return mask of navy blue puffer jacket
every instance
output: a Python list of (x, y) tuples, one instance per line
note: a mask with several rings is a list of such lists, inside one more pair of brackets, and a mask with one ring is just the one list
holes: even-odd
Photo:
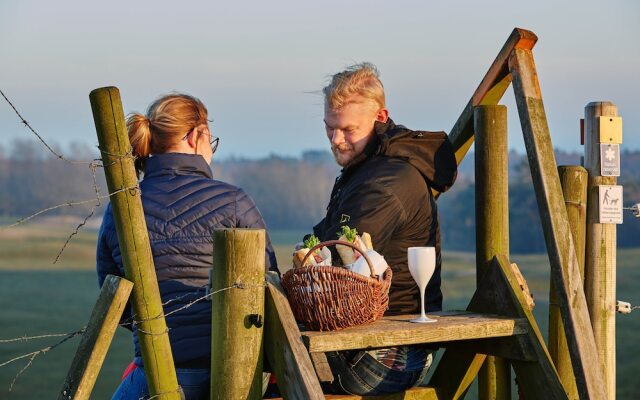
[[(146, 160), (144, 178), (140, 183), (144, 213), (165, 313), (169, 313), (204, 295), (213, 256), (212, 230), (218, 228), (267, 228), (254, 202), (242, 189), (223, 182), (213, 180), (211, 170), (201, 155), (167, 153), (153, 156)], [(177, 367), (188, 368), (208, 368), (210, 358), (211, 328), (211, 301), (201, 301), (166, 318), (174, 360)], [(124, 269), (117, 238), (111, 204), (105, 213), (99, 233), (97, 252), (97, 269), (100, 287), (108, 274), (124, 276)], [(267, 235), (266, 262), (267, 269), (277, 270), (275, 255)], [(133, 325), (136, 364), (142, 365), (137, 330)], [(123, 317), (124, 321), (131, 316), (130, 311)]]

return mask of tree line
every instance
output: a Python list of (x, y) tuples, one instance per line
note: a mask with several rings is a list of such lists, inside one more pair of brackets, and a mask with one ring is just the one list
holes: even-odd
[[(270, 229), (297, 229), (309, 231), (324, 215), (333, 183), (340, 171), (329, 151), (306, 151), (299, 157), (271, 156), (259, 159), (249, 159), (233, 157), (222, 160), (214, 159), (212, 167), (215, 179), (226, 181), (241, 187), (253, 197)], [(92, 174), (87, 165), (66, 163), (44, 149), (39, 142), (19, 140), (6, 147), (0, 146), (0, 216), (11, 218), (24, 217), (51, 206), (95, 198), (95, 186)], [(526, 155), (511, 151), (509, 157), (510, 248), (513, 253), (545, 252), (545, 244)], [(443, 249), (473, 251), (475, 247), (475, 222), (473, 154), (469, 154), (460, 167), (457, 182), (450, 191), (442, 195), (438, 201)], [(628, 206), (640, 201), (640, 151), (623, 151), (620, 184), (624, 185), (624, 205)], [(640, 247), (640, 221), (636, 221), (630, 213), (624, 213), (625, 223), (618, 226), (618, 244), (622, 247)], [(96, 149), (80, 144), (72, 144), (63, 149), (55, 149), (71, 159), (90, 160), (97, 157)], [(48, 215), (69, 215), (86, 216), (97, 202), (93, 201), (80, 205), (52, 210)], [(580, 165), (580, 154), (556, 151), (558, 165)], [(96, 182), (102, 196), (107, 193), (103, 170), (97, 169)], [(103, 199), (95, 215), (102, 215), (107, 200)]]

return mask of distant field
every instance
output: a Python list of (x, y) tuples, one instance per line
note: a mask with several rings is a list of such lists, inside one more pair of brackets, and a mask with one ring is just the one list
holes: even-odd
[[(58, 221), (50, 224), (29, 225), (0, 232), (0, 339), (42, 334), (68, 332), (81, 328), (86, 323), (98, 294), (97, 282), (94, 271), (95, 229), (86, 229), (73, 239), (57, 265), (51, 263), (68, 236), (75, 227), (74, 223)], [(33, 365), (18, 378), (12, 392), (7, 391), (14, 377), (27, 362), (22, 361), (0, 368), (0, 399), (15, 399), (54, 398), (61, 386), (79, 340), (76, 338), (34, 360)], [(637, 334), (640, 330), (640, 310), (630, 315), (618, 315), (617, 341), (618, 349), (618, 399), (633, 399), (640, 391), (640, 382), (634, 375), (640, 368), (640, 345)], [(443, 270), (443, 290), (445, 298), (445, 309), (464, 309), (473, 293), (475, 282), (474, 254), (445, 252)], [(546, 337), (547, 326), (549, 269), (546, 255), (513, 255), (511, 261), (518, 264), (528, 282), (536, 301), (535, 315), (542, 331)], [(128, 331), (121, 329), (116, 335), (97, 383), (93, 398), (98, 399), (109, 398), (118, 383), (121, 372), (131, 359), (132, 345)], [(636, 304), (640, 304), (640, 269), (637, 264), (640, 257), (640, 249), (627, 249), (618, 251), (618, 298)], [(274, 231), (270, 234), (281, 266), (289, 265), (292, 246), (304, 232)], [(57, 338), (14, 343), (0, 343), (0, 363), (19, 355), (53, 344)]]

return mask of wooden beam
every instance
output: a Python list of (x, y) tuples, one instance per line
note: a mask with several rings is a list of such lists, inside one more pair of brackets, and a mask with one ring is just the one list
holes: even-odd
[(513, 50), (517, 48), (533, 49), (538, 37), (533, 32), (523, 29), (515, 28), (505, 43), (495, 59), (450, 132), (449, 137), (456, 153), (456, 159), (459, 165), (473, 142), (474, 135), (473, 122), (473, 108), (478, 105), (495, 105), (499, 102), (511, 82), (511, 77), (508, 67), (508, 59)]
[(134, 283), (131, 302), (137, 321), (139, 341), (150, 395), (163, 399), (180, 399), (180, 389), (178, 385), (166, 322), (144, 215), (132, 151), (127, 132), (119, 90), (115, 87), (106, 87), (93, 90), (89, 95), (109, 192), (120, 250), (126, 278)]
[(573, 241), (569, 234), (570, 230), (548, 126), (532, 52), (525, 49), (515, 49), (509, 60), (509, 67), (513, 77), (514, 91), (517, 104), (539, 209), (551, 267), (551, 275), (558, 290), (563, 320), (577, 383), (581, 398), (605, 399), (604, 381), (600, 373), (593, 366), (600, 363), (591, 326)]
[(617, 176), (601, 176), (600, 141), (599, 117), (618, 117), (617, 108), (612, 102), (591, 102), (585, 108), (585, 129), (584, 164), (589, 174), (588, 188), (586, 238), (586, 257), (584, 273), (585, 281), (585, 293), (595, 339), (602, 367), (609, 400), (616, 399), (616, 263), (617, 229), (616, 224), (599, 224), (599, 185), (617, 185)]
[[(585, 242), (587, 195), (587, 183), (588, 175), (586, 170), (580, 166), (558, 166), (566, 208), (579, 266), (582, 278), (584, 274)], [(578, 399), (578, 394), (574, 374), (561, 316), (557, 291), (553, 280), (551, 278), (549, 294), (549, 351), (562, 383), (570, 399)]]
[(299, 330), (278, 275), (274, 272), (269, 272), (266, 276), (267, 286), (265, 308), (264, 349), (270, 365), (276, 376), (279, 389), (285, 399), (301, 399), (318, 400), (325, 399), (308, 352), (301, 339)]
[(522, 334), (526, 332), (526, 320), (501, 317), (493, 315), (464, 313), (450, 313), (443, 312), (428, 314), (439, 321), (434, 324), (415, 324), (408, 322), (416, 315), (389, 316), (373, 323), (331, 332), (307, 331), (302, 333), (302, 338), (310, 352), (320, 352), (389, 347), (414, 344), (443, 342), (474, 339), (482, 339)]
[(506, 257), (499, 255), (494, 259), (469, 304), (468, 310), (476, 312), (490, 312), (513, 317), (526, 319), (528, 326), (528, 334), (511, 337), (512, 346), (520, 346), (525, 354), (535, 355), (535, 361), (510, 360), (512, 365), (519, 379), (519, 384), (524, 393), (524, 397), (528, 399), (566, 399), (567, 397), (553, 365), (541, 334), (518, 281)]
[[(509, 218), (507, 108), (502, 105), (481, 105), (474, 108), (474, 128), (476, 133), (475, 162), (476, 271), (477, 282), (481, 282), (483, 274), (496, 254), (509, 254)], [(479, 399), (505, 400), (511, 398), (511, 368), (506, 360), (492, 356), (487, 358), (478, 378)]]
[(345, 395), (328, 395), (324, 398), (328, 400), (429, 400), (446, 399), (446, 397), (438, 396), (437, 389), (430, 387), (417, 387), (401, 392), (387, 395), (369, 396)]
[(447, 349), (439, 362), (429, 383), (430, 386), (437, 388), (438, 397), (442, 399), (449, 399), (454, 400), (464, 398), (468, 389), (480, 370), (486, 359), (486, 355), (476, 353), (475, 351), (467, 352)]
[[(265, 229), (215, 229), (213, 233), (213, 270), (211, 291), (215, 293), (211, 299), (212, 306), (211, 335), (211, 376), (210, 393), (211, 399), (262, 399), (263, 343), (263, 330), (265, 265), (264, 251), (265, 247)], [(242, 287), (224, 290), (235, 285)]]
[(62, 389), (57, 400), (66, 400), (70, 399), (79, 400), (89, 399), (95, 383), (100, 371), (114, 334), (124, 310), (127, 305), (133, 284), (124, 278), (108, 275), (103, 284), (100, 294), (94, 307), (88, 323), (70, 367)]

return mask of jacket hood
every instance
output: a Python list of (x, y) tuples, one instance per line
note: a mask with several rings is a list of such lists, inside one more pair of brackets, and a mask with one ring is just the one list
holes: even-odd
[(421, 173), (430, 186), (440, 192), (448, 190), (454, 184), (457, 174), (457, 164), (452, 146), (445, 132), (413, 131), (401, 125), (397, 125), (389, 118), (386, 123), (376, 122), (374, 128), (378, 143), (376, 154), (405, 159)]

